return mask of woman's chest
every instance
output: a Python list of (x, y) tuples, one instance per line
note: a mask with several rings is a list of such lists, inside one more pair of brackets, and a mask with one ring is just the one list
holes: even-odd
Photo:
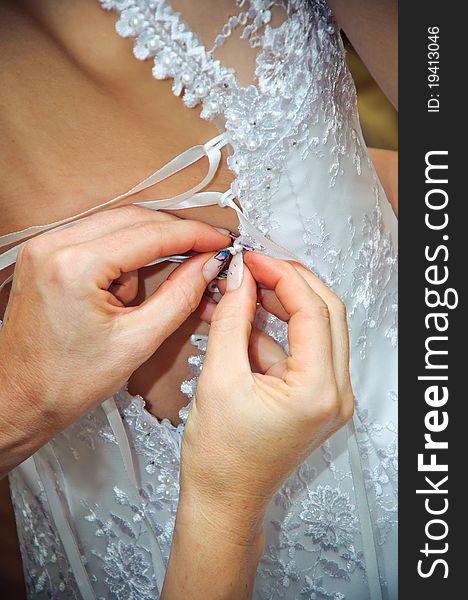
[[(98, 2), (83, 2), (79, 11), (73, 1), (60, 20), (58, 7), (39, 10), (34, 5), (34, 21), (24, 12), (3, 6), (0, 10), (4, 22), (2, 27), (0, 85), (0, 125), (2, 140), (0, 146), (0, 168), (5, 175), (0, 183), (0, 234), (76, 214), (122, 193), (191, 146), (205, 143), (219, 133), (215, 126), (199, 117), (199, 108), (190, 110), (173, 94), (171, 81), (155, 81), (151, 74), (151, 63), (134, 60), (131, 41), (120, 38), (114, 31), (115, 16), (101, 9)], [(143, 193), (133, 196), (132, 201), (169, 197), (190, 188), (202, 179), (207, 169), (207, 161), (202, 160)], [(233, 179), (224, 159), (208, 188), (225, 191)], [(227, 211), (219, 212), (210, 208), (205, 219), (226, 220)], [(45, 6), (57, 4), (49, 0)]]

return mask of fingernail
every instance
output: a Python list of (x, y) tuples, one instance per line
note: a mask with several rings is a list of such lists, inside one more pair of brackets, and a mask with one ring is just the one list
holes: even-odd
[(223, 268), (226, 262), (230, 255), (229, 250), (223, 249), (210, 259), (206, 262), (203, 268), (203, 274), (205, 281), (210, 282), (216, 278), (219, 273)]
[(218, 274), (217, 279), (218, 280), (220, 280), (227, 279), (228, 271), (227, 267)]
[(238, 289), (241, 284), (243, 276), (244, 265), (243, 264), (243, 256), (242, 252), (238, 252), (240, 253), (235, 254), (230, 263), (228, 271), (226, 287), (226, 291), (232, 291)]

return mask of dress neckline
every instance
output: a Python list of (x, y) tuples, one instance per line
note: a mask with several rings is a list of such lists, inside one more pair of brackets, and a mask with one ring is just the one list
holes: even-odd
[[(152, 75), (157, 80), (172, 79), (172, 91), (189, 108), (200, 106), (200, 118), (211, 121), (227, 132), (232, 151), (226, 163), (235, 176), (231, 186), (232, 193), (249, 216), (249, 222), (264, 236), (280, 225), (271, 218), (271, 200), (279, 186), (289, 152), (301, 143), (306, 141), (309, 120), (314, 103), (323, 97), (314, 93), (317, 78), (311, 65), (325, 48), (333, 50), (340, 35), (329, 9), (325, 10), (326, 0), (315, 0), (309, 3), (302, 0), (236, 0), (237, 6), (246, 8), (249, 23), (241, 34), (247, 41), (252, 34), (254, 47), (262, 46), (256, 56), (255, 85), (240, 86), (233, 68), (226, 67), (206, 49), (198, 37), (166, 0), (98, 0), (104, 9), (116, 11), (119, 15), (115, 27), (121, 37), (134, 39), (133, 53), (138, 60), (153, 59)], [(276, 5), (284, 9), (286, 18), (277, 26), (269, 26), (268, 7)], [(319, 24), (326, 33), (315, 46), (310, 41)]]
[[(181, 423), (175, 425), (166, 417), (160, 418), (149, 411), (146, 407), (146, 399), (140, 394), (131, 394), (128, 389), (129, 383), (127, 380), (122, 388), (121, 388), (116, 392), (115, 396), (125, 401), (127, 403), (134, 405), (130, 408), (133, 410), (140, 410), (142, 414), (148, 422), (149, 426), (155, 429), (163, 427), (172, 432), (180, 435), (184, 427), (184, 422), (181, 418)], [(180, 409), (180, 412), (187, 410), (190, 403), (190, 401)]]

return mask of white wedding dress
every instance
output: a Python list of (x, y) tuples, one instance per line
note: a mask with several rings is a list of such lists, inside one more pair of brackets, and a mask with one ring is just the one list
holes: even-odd
[[(209, 171), (200, 185), (174, 199), (142, 204), (154, 209), (220, 204), (236, 207), (232, 198), (238, 198), (241, 233), (232, 252), (251, 246), (280, 257), (297, 257), (324, 280), (346, 303), (349, 316), (352, 382), (357, 402), (354, 420), (313, 453), (272, 499), (265, 520), (266, 549), (257, 569), (254, 599), (391, 600), (397, 598), (397, 254), (397, 222), (368, 156), (357, 115), (355, 87), (346, 66), (340, 34), (325, 0), (232, 0), (237, 19), (232, 17), (215, 43), (216, 48), (236, 29), (258, 53), (255, 85), (240, 87), (234, 72), (219, 63), (164, 0), (101, 0), (102, 7), (119, 11), (118, 34), (135, 38), (134, 52), (137, 59), (155, 58), (155, 79), (173, 78), (173, 90), (189, 108), (201, 104), (203, 118), (214, 119), (222, 133), (204, 146), (192, 148), (132, 191), (154, 184), (203, 155), (209, 156)], [(9, 474), (29, 598), (153, 600), (159, 597), (177, 508), (179, 456), (183, 425), (176, 427), (149, 414), (141, 397), (130, 395), (125, 386), (102, 405), (67, 429)], [(229, 191), (202, 192), (219, 165), (221, 146), (228, 144), (230, 149), (229, 165), (236, 178)], [(180, 383), (189, 405), (180, 414), (185, 422), (203, 360), (206, 337), (193, 335), (194, 355), (189, 359), (194, 378)], [(0, 255), (0, 269), (13, 262), (20, 243), (27, 235), (70, 224), (61, 222), (0, 237), (0, 246), (17, 241), (15, 248)], [(259, 309), (257, 323), (286, 347), (286, 325)], [(287, 16), (277, 28), (268, 25), (273, 4), (287, 10)], [(116, 204), (128, 197), (123, 195), (109, 203)]]

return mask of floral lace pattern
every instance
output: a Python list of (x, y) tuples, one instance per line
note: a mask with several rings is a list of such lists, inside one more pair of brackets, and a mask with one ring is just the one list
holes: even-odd
[[(261, 46), (255, 74), (258, 84), (242, 88), (238, 85), (234, 70), (226, 68), (208, 51), (168, 3), (163, 0), (148, 3), (144, 0), (101, 0), (102, 7), (119, 11), (116, 29), (121, 36), (135, 38), (134, 53), (139, 60), (154, 58), (153, 76), (157, 79), (173, 79), (173, 94), (180, 96), (188, 108), (202, 104), (201, 118), (210, 119), (222, 115), (233, 151), (227, 163), (236, 177), (231, 189), (253, 223), (263, 234), (279, 224), (270, 219), (270, 199), (277, 189), (290, 149), (301, 143), (303, 156), (312, 150), (320, 154), (328, 138), (333, 138), (333, 164), (330, 170), (332, 187), (343, 170), (340, 164), (340, 155), (350, 151), (350, 141), (356, 167), (359, 171), (362, 152), (355, 132), (348, 132), (349, 114), (355, 109), (355, 90), (345, 63), (339, 40), (339, 33), (330, 11), (323, 1), (310, 2), (295, 0), (286, 3), (255, 0), (246, 12), (252, 24), (244, 28), (245, 38), (255, 35), (252, 46)], [(268, 25), (270, 8), (277, 3), (286, 9), (288, 18), (276, 29)], [(311, 116), (326, 123), (327, 127), (321, 139), (309, 133)], [(324, 76), (335, 80), (335, 86), (319, 86)], [(265, 28), (261, 39), (255, 32), (264, 24)], [(235, 24), (230, 21), (229, 31)]]
[[(380, 207), (377, 202), (370, 214), (365, 213), (362, 217), (359, 233), (352, 217), (348, 218), (349, 240), (347, 248), (335, 246), (331, 241), (331, 235), (324, 218), (317, 214), (306, 219), (303, 238), (306, 258), (304, 262), (311, 270), (315, 271), (328, 286), (335, 290), (346, 303), (348, 308), (348, 318), (352, 321), (359, 309), (364, 311), (366, 319), (361, 322), (359, 334), (356, 340), (360, 357), (365, 358), (370, 339), (370, 330), (380, 328), (386, 316), (391, 317), (385, 329), (385, 335), (395, 348), (397, 343), (398, 322), (397, 315), (397, 295), (391, 284), (392, 278), (396, 277), (398, 263), (396, 251), (390, 235), (385, 232)], [(348, 271), (353, 275), (349, 284)], [(346, 282), (346, 288), (341, 285)]]
[[(361, 553), (356, 552), (354, 545), (357, 523), (355, 509), (350, 503), (349, 497), (338, 489), (320, 485), (314, 490), (308, 489), (307, 495), (302, 501), (302, 511), (295, 517), (291, 514), (281, 523), (274, 523), (280, 533), (280, 546), (269, 546), (259, 566), (260, 576), (275, 582), (281, 573), (281, 584), (284, 589), (279, 592), (272, 582), (262, 588), (261, 598), (288, 597), (286, 591), (292, 583), (302, 582), (303, 586), (299, 594), (309, 598), (340, 599), (346, 598), (341, 592), (332, 592), (330, 586), (324, 587), (324, 578), (339, 579), (349, 583), (352, 573), (357, 569), (365, 571)], [(309, 553), (308, 566), (304, 574), (297, 569), (296, 561), (298, 552)], [(278, 549), (287, 551), (288, 561), (282, 559)], [(299, 529), (303, 532), (303, 541), (299, 543), (297, 533)]]
[[(165, 0), (99, 0), (104, 8), (118, 10), (117, 33), (134, 39), (135, 58), (154, 60), (153, 74), (156, 79), (173, 79), (173, 90), (188, 107), (200, 106), (202, 119), (222, 119), (231, 144), (228, 164), (235, 176), (232, 191), (256, 228), (291, 250), (346, 302), (349, 318), (353, 383), (356, 399), (355, 434), (361, 465), (352, 464), (348, 445), (349, 429), (340, 430), (297, 469), (272, 499), (265, 518), (265, 553), (258, 567), (254, 599), (371, 600), (366, 557), (375, 553), (382, 600), (395, 599), (396, 566), (397, 468), (395, 369), (397, 269), (395, 228), (360, 133), (354, 85), (348, 71), (338, 29), (325, 0), (232, 0), (237, 8), (209, 51)], [(180, 412), (182, 424), (176, 427), (147, 413), (143, 397), (130, 395), (124, 386), (114, 397), (129, 444), (138, 482), (137, 499), (129, 492), (118, 441), (101, 407), (80, 420), (51, 442), (70, 488), (62, 491), (62, 500), (70, 506), (75, 534), (82, 547), (84, 561), (97, 598), (157, 598), (148, 522), (155, 532), (164, 560), (168, 559), (179, 493), (180, 441), (203, 363), (207, 337), (194, 335), (191, 342), (197, 350), (189, 360), (193, 376), (180, 384), (188, 404)], [(11, 478), (30, 597), (80, 597), (46, 501), (28, 491), (27, 477), (19, 466)], [(234, 70), (224, 67), (214, 56), (214, 51), (238, 29), (251, 48), (258, 48), (254, 85), (240, 87)], [(255, 323), (288, 350), (287, 326), (259, 307)], [(287, 18), (277, 27), (270, 26), (270, 12), (276, 5), (286, 10)], [(369, 513), (373, 525), (372, 540), (363, 533), (362, 520)], [(367, 496), (364, 503), (355, 489), (356, 478), (363, 482)], [(385, 365), (385, 372), (375, 373), (376, 366)], [(93, 482), (86, 481), (95, 472), (99, 474)]]

